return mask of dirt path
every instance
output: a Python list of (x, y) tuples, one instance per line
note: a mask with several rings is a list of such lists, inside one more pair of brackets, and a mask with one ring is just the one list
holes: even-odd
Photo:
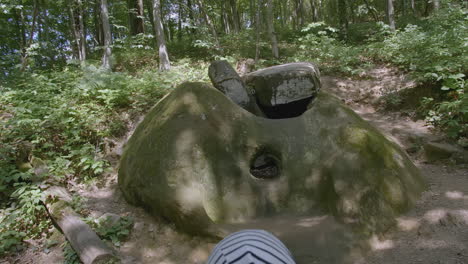
[[(378, 98), (389, 91), (413, 86), (414, 84), (396, 71), (383, 67), (368, 73), (369, 79), (360, 81), (326, 76), (322, 77), (323, 89), (334, 93), (359, 114), (412, 154), (411, 158), (421, 170), (429, 185), (428, 189), (414, 208), (398, 219), (398, 228), (383, 237), (366, 240), (371, 249), (364, 257), (355, 242), (359, 240), (345, 227), (335, 222), (331, 216), (318, 213), (314, 217), (296, 218), (281, 217), (259, 220), (245, 225), (223, 226), (230, 231), (245, 228), (261, 228), (269, 230), (281, 238), (294, 254), (298, 264), (327, 263), (342, 263), (346, 262), (364, 264), (423, 263), (468, 264), (468, 170), (466, 166), (441, 163), (435, 164), (425, 163), (418, 146), (424, 142), (441, 138), (433, 134), (422, 121), (414, 122), (409, 118), (398, 113), (384, 113), (376, 111), (372, 104), (376, 103)], [(159, 263), (168, 264), (191, 263), (204, 263), (215, 243), (199, 238), (193, 238), (177, 232), (172, 225), (160, 219), (155, 219), (139, 208), (132, 207), (126, 203), (117, 187), (117, 176), (114, 172), (109, 174), (102, 186), (76, 186), (75, 191), (86, 198), (91, 216), (98, 217), (105, 213), (132, 216), (135, 222), (130, 238), (117, 249), (125, 263)], [(7, 263), (59, 263), (63, 261), (60, 247), (56, 246), (46, 254), (43, 250), (27, 250), (25, 254), (11, 260)], [(114, 152), (110, 156), (111, 161), (116, 168), (122, 142), (118, 142)]]
[[(372, 92), (395, 84), (394, 90), (412, 86), (413, 84), (400, 75), (396, 77), (397, 81), (393, 80), (394, 71), (384, 68), (375, 70), (371, 75), (374, 80), (354, 81), (325, 76), (322, 80), (324, 88), (341, 98), (362, 117), (373, 124), (410, 153), (410, 157), (420, 169), (429, 186), (427, 190), (414, 208), (398, 219), (398, 229), (379, 239), (371, 240), (370, 243), (373, 249), (365, 259), (357, 262), (373, 264), (413, 263), (468, 264), (468, 169), (466, 165), (455, 165), (448, 162), (433, 164), (426, 163), (420, 149), (414, 150), (414, 146), (428, 141), (440, 139), (440, 136), (433, 134), (429, 128), (421, 121), (412, 121), (408, 116), (403, 116), (399, 113), (385, 113), (376, 111), (369, 103), (376, 99), (373, 95), (379, 96), (382, 94)], [(363, 98), (368, 101), (362, 105)]]

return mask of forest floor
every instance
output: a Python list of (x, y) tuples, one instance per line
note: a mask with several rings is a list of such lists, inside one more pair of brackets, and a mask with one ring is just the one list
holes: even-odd
[[(409, 153), (412, 160), (420, 169), (424, 178), (428, 183), (428, 190), (424, 192), (418, 203), (410, 211), (398, 218), (398, 226), (386, 235), (365, 241), (369, 246), (369, 252), (353, 251), (352, 235), (346, 228), (335, 222), (331, 216), (322, 214), (307, 218), (295, 219), (284, 217), (265, 220), (234, 227), (225, 226), (228, 231), (243, 228), (263, 228), (279, 236), (289, 248), (295, 257), (298, 264), (327, 263), (343, 263), (347, 262), (363, 264), (420, 263), (468, 264), (468, 166), (448, 161), (441, 161), (430, 163), (425, 160), (421, 146), (426, 142), (444, 140), (443, 136), (433, 132), (423, 121), (413, 121), (406, 111), (384, 111), (379, 108), (379, 98), (389, 92), (413, 87), (414, 83), (396, 70), (382, 66), (368, 72), (366, 78), (359, 80), (327, 76), (322, 77), (323, 89), (335, 94), (362, 117), (370, 122)], [(194, 238), (177, 232), (173, 226), (162, 219), (154, 219), (142, 209), (127, 204), (117, 186), (116, 168), (113, 173), (109, 173), (99, 184), (90, 186), (76, 184), (71, 188), (75, 193), (87, 198), (86, 206), (91, 216), (98, 217), (105, 213), (111, 213), (123, 216), (128, 215), (134, 219), (134, 226), (129, 237), (117, 250), (122, 257), (124, 263), (155, 263), (168, 264), (191, 263), (205, 263), (211, 250), (215, 244), (202, 238)], [(0, 264), (13, 263), (64, 263), (64, 257), (59, 244), (46, 250), (36, 241), (29, 241), (29, 248), (16, 256), (0, 260)], [(108, 157), (112, 164), (117, 168), (122, 146), (131, 133), (125, 138), (118, 142)]]

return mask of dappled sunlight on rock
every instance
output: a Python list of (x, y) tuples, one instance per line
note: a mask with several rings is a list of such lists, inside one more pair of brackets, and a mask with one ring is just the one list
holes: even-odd
[(446, 193), (445, 191), (445, 196), (450, 199), (456, 200), (463, 199), (468, 199), (468, 195), (464, 195), (464, 193), (463, 192), (455, 191), (447, 191)]
[(457, 219), (460, 223), (465, 223), (463, 224), (468, 225), (468, 209), (462, 209), (460, 210), (455, 210), (453, 213)]
[(192, 250), (188, 256), (187, 256), (190, 263), (204, 263), (208, 258), (214, 245), (212, 244), (207, 245), (209, 246), (199, 246)]
[(376, 235), (373, 235), (369, 240), (369, 244), (372, 250), (376, 251), (381, 250), (385, 250), (390, 249), (395, 247), (394, 242), (391, 240), (383, 240), (379, 239)]
[(400, 217), (398, 218), (397, 219), (397, 224), (399, 229), (403, 231), (409, 231), (417, 229), (420, 225), (420, 220), (416, 219), (417, 218)]
[(420, 240), (417, 245), (416, 248), (423, 249), (434, 249), (450, 247), (450, 244), (443, 240), (431, 239), (423, 239), (425, 240)]
[(434, 209), (425, 213), (424, 218), (432, 224), (438, 223), (440, 221), (447, 215), (447, 211), (444, 209)]
[(200, 190), (200, 186), (192, 182), (190, 185), (186, 185), (178, 188), (176, 192), (176, 198), (180, 203), (183, 207), (183, 209), (188, 211), (193, 210), (198, 207), (202, 206), (202, 203), (203, 197)]
[[(295, 118), (271, 119), (255, 116), (241, 108), (213, 87), (202, 83), (186, 83), (181, 85), (151, 110), (127, 144), (119, 169), (119, 184), (128, 202), (143, 206), (153, 214), (164, 217), (188, 233), (208, 235), (214, 225), (220, 223), (233, 223), (286, 213), (296, 216), (310, 216), (315, 210), (323, 210), (342, 222), (353, 225), (364, 232), (382, 232), (392, 226), (397, 215), (411, 207), (425, 187), (418, 170), (399, 147), (385, 138), (381, 133), (330, 94), (319, 92), (306, 112)], [(216, 111), (208, 110), (217, 105)]]
[(311, 227), (320, 224), (321, 222), (327, 218), (327, 216), (320, 216), (316, 217), (312, 217), (310, 218), (300, 219), (299, 221), (296, 225), (303, 227)]

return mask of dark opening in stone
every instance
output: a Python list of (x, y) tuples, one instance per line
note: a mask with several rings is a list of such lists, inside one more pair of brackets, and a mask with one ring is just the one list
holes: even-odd
[(280, 119), (296, 117), (301, 115), (307, 110), (307, 106), (309, 105), (313, 98), (314, 97), (308, 97), (303, 99), (284, 104), (280, 104), (273, 106), (263, 106), (257, 99), (257, 103), (262, 111), (268, 118), (275, 119)]
[(275, 178), (279, 176), (280, 170), (278, 164), (277, 159), (272, 156), (271, 154), (264, 153), (259, 155), (252, 161), (250, 168), (250, 172), (254, 177), (262, 179), (270, 179)]

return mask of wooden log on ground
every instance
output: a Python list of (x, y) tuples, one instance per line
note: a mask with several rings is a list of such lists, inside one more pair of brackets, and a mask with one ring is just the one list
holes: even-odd
[(85, 264), (112, 263), (118, 263), (119, 259), (114, 253), (97, 235), (91, 228), (91, 227), (81, 220), (80, 216), (76, 213), (73, 210), (69, 205), (72, 199), (68, 192), (64, 188), (55, 186), (46, 190), (47, 198), (45, 205), (49, 215), (54, 223), (59, 227), (81, 260)]

